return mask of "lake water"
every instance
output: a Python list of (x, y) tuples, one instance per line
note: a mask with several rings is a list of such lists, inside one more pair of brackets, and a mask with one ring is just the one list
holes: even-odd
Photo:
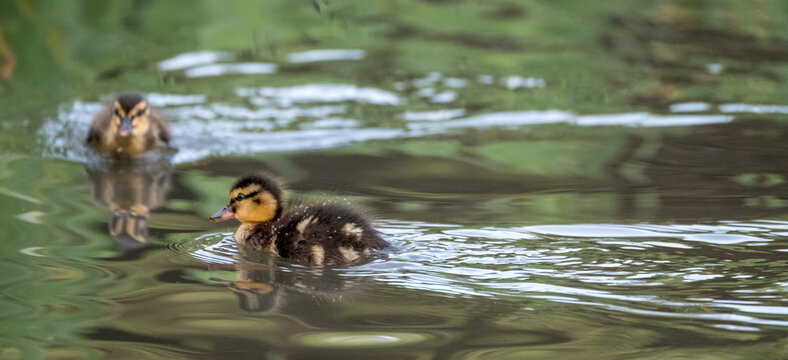
[[(586, 359), (786, 359), (788, 353), (788, 6), (781, 1), (693, 3), (658, 1), (645, 6), (622, 1), (561, 3), (440, 1), (281, 1), (265, 2), (9, 2), (0, 6), (0, 55), (14, 52), (13, 76), (0, 82), (0, 359), (70, 358), (155, 359), (167, 358)], [(210, 224), (208, 216), (226, 204), (228, 188), (238, 175), (257, 170), (270, 171), (285, 180), (290, 200), (350, 202), (375, 219), (374, 225), (392, 245), (379, 255), (348, 267), (311, 267), (241, 250), (231, 239), (236, 223)], [(150, 157), (135, 166), (103, 163), (83, 144), (92, 116), (117, 93), (128, 88), (142, 91), (171, 120), (174, 153), (166, 159)]]

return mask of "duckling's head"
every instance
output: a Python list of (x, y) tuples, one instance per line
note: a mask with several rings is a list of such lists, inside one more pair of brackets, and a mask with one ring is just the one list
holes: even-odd
[(148, 103), (142, 95), (137, 93), (124, 93), (117, 97), (112, 106), (112, 112), (110, 125), (112, 133), (121, 138), (129, 138), (133, 136), (142, 136), (147, 132), (150, 126), (150, 119), (149, 121), (150, 109)]
[(237, 180), (230, 190), (230, 201), (228, 205), (210, 217), (210, 219), (215, 222), (222, 221), (233, 218), (245, 223), (261, 223), (273, 220), (280, 216), (282, 209), (282, 190), (277, 180), (269, 175), (261, 173), (256, 173), (243, 176)]

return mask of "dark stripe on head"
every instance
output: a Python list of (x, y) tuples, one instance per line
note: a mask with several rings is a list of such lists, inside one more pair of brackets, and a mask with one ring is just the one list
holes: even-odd
[[(256, 172), (258, 173), (248, 174), (240, 177), (232, 187), (230, 191), (237, 189), (246, 187), (255, 184), (260, 186), (262, 191), (266, 191), (272, 194), (277, 203), (277, 209), (276, 218), (280, 215), (283, 204), (283, 192), (279, 183), (273, 176), (262, 172)], [(260, 191), (256, 191), (249, 194), (244, 194), (248, 197), (256, 195)]]
[(142, 94), (130, 92), (131, 93), (124, 93), (119, 95), (116, 100), (120, 105), (123, 110), (128, 113), (132, 109), (139, 103), (144, 100), (144, 96)]
[[(266, 174), (260, 173), (251, 174), (245, 175), (238, 179), (232, 187), (232, 190), (243, 188), (254, 184), (260, 186), (262, 191), (267, 191), (271, 193), (277, 201), (280, 201), (282, 196), (282, 191), (278, 181)], [(246, 194), (247, 196), (251, 196), (251, 194)]]
[[(258, 191), (254, 191), (250, 193), (246, 194), (244, 194), (244, 199), (248, 199), (253, 197), (261, 192), (259, 189)], [(230, 204), (232, 204), (238, 201), (237, 198), (232, 198), (230, 202)], [(255, 202), (259, 204), (259, 199), (255, 199)], [(242, 201), (244, 200), (239, 200)]]

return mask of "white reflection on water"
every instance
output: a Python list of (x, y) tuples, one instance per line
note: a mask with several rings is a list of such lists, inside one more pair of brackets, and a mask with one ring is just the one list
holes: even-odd
[(431, 111), (417, 112), (406, 112), (400, 115), (403, 120), (410, 121), (443, 121), (455, 118), (462, 116), (466, 113), (464, 109), (458, 108), (460, 109), (451, 109)]
[(724, 104), (719, 106), (721, 112), (728, 113), (744, 113), (767, 114), (773, 113), (788, 114), (788, 106), (780, 105), (773, 105), (751, 104), (742, 104), (739, 103), (735, 104)]
[(162, 71), (171, 71), (182, 70), (191, 67), (200, 65), (211, 64), (220, 61), (229, 61), (233, 59), (234, 54), (227, 52), (197, 51), (180, 54), (172, 58), (160, 62), (157, 67)]
[(457, 88), (461, 88), (465, 87), (468, 83), (468, 80), (460, 78), (447, 78), (443, 80), (443, 84), (448, 87)]
[(711, 104), (700, 102), (688, 102), (686, 103), (678, 103), (670, 105), (670, 111), (679, 113), (684, 112), (702, 112), (707, 111), (711, 108)]
[(715, 115), (675, 115), (667, 116), (655, 115), (647, 113), (626, 113), (622, 114), (611, 114), (587, 116), (581, 116), (574, 120), (575, 124), (583, 126), (606, 126), (617, 125), (622, 126), (645, 127), (680, 126), (690, 126), (723, 123), (729, 122), (733, 120), (733, 116)]
[(242, 74), (274, 74), (277, 70), (277, 65), (266, 63), (238, 63), (236, 64), (215, 64), (198, 66), (187, 69), (184, 74), (188, 77), (194, 78), (201, 77), (209, 77), (225, 75)]
[(357, 120), (340, 118), (324, 118), (326, 119), (317, 120), (313, 122), (304, 124), (299, 128), (306, 129), (334, 128), (350, 128), (359, 127), (361, 123)]
[(553, 110), (555, 111), (536, 111), (514, 112), (505, 112), (486, 114), (465, 118), (440, 122), (422, 123), (409, 123), (408, 127), (412, 129), (432, 129), (471, 128), (482, 128), (500, 126), (505, 126), (510, 127), (526, 125), (543, 124), (566, 122), (573, 118), (574, 115), (570, 112)]
[(146, 96), (149, 103), (154, 106), (159, 107), (181, 105), (204, 103), (206, 100), (206, 95), (186, 95), (168, 94), (154, 93), (150, 93)]
[[(179, 119), (189, 119), (196, 118), (221, 122), (226, 119), (249, 120), (276, 120), (280, 123), (289, 123), (294, 120), (301, 117), (312, 118), (321, 118), (337, 114), (341, 114), (346, 112), (346, 106), (342, 105), (303, 107), (290, 107), (284, 108), (268, 107), (253, 109), (240, 105), (234, 105), (218, 103), (214, 103), (207, 106), (202, 105), (172, 108), (164, 112), (174, 120)], [(200, 124), (189, 124), (201, 127), (207, 127), (208, 123)], [(215, 123), (210, 123), (211, 126)]]
[[(720, 112), (725, 113), (742, 113), (765, 114), (788, 114), (788, 106), (782, 105), (748, 104), (735, 103), (730, 104), (722, 104), (718, 106)], [(689, 102), (685, 103), (678, 103), (670, 106), (670, 111), (675, 113), (698, 112), (708, 111), (712, 109), (712, 105), (704, 102)]]
[(179, 123), (173, 126), (173, 130), (193, 131), (189, 138), (182, 138), (173, 142), (173, 145), (181, 149), (173, 158), (173, 162), (178, 163), (194, 161), (211, 156), (220, 155), (258, 153), (309, 150), (336, 147), (349, 144), (354, 142), (402, 137), (402, 131), (394, 129), (327, 129), (323, 128), (268, 132), (248, 132), (246, 126), (235, 124), (226, 123), (220, 134), (214, 132), (215, 127), (199, 129), (198, 133), (183, 123)]
[(467, 118), (426, 124), (422, 123), (408, 123), (409, 128), (414, 129), (484, 128), (496, 126), (513, 127), (529, 125), (564, 123), (582, 126), (617, 126), (640, 127), (683, 126), (701, 125), (730, 122), (733, 118), (732, 116), (718, 115), (680, 115), (664, 116), (645, 113), (607, 114), (601, 115), (581, 116), (565, 111), (552, 110), (546, 111), (505, 112), (484, 114)]
[(721, 64), (715, 63), (711, 63), (706, 66), (708, 72), (712, 74), (719, 74), (724, 70), (724, 66)]
[(502, 81), (506, 88), (513, 90), (520, 88), (543, 88), (547, 85), (544, 79), (530, 77), (526, 78), (519, 76), (509, 76), (502, 79)]
[(328, 61), (351, 60), (360, 60), (364, 58), (365, 54), (364, 50), (334, 49), (321, 49), (319, 50), (315, 50), (293, 53), (288, 54), (287, 57), (288, 61), (292, 63), (304, 63)]
[(457, 93), (453, 91), (444, 91), (446, 92), (439, 93), (434, 95), (430, 97), (430, 101), (434, 103), (449, 103), (454, 101), (457, 97)]
[(251, 97), (258, 96), (275, 100), (280, 105), (286, 106), (296, 103), (325, 102), (345, 102), (352, 101), (380, 105), (398, 105), (403, 102), (397, 94), (371, 87), (361, 88), (351, 84), (308, 84), (298, 86), (286, 87), (240, 88), (236, 90), (236, 94), (243, 97)]

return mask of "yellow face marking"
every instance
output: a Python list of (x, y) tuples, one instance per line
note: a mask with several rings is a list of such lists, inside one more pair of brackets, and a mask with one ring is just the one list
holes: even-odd
[(125, 112), (122, 107), (118, 101), (115, 101), (113, 104), (113, 115), (125, 116), (126, 113)]
[(113, 104), (111, 114), (111, 121), (110, 126), (112, 133), (117, 133), (117, 131), (120, 126), (121, 121), (121, 117), (125, 117), (125, 112), (120, 104), (116, 100)]
[[(130, 118), (131, 116), (133, 131), (133, 135), (142, 137), (148, 131), (150, 127), (150, 123), (147, 115), (149, 114), (150, 110), (146, 101), (142, 101), (136, 105), (132, 109), (129, 113)], [(140, 110), (144, 110), (141, 114)]]
[(343, 226), (341, 230), (346, 236), (353, 237), (360, 239), (363, 232), (363, 230), (354, 223), (348, 223)]
[(359, 253), (352, 248), (350, 247), (339, 247), (339, 251), (342, 256), (348, 261), (346, 262), (351, 262), (356, 260), (360, 257)]
[(324, 260), (325, 252), (323, 247), (319, 245), (313, 245), (311, 248), (312, 251), (311, 262), (315, 264), (323, 264)]
[[(111, 138), (115, 138), (121, 123), (121, 118), (128, 117), (132, 120), (132, 135), (130, 138), (131, 145), (125, 144), (121, 141), (121, 144), (112, 144), (113, 147), (122, 147), (125, 151), (138, 152), (144, 151), (144, 139), (145, 135), (150, 129), (150, 122), (148, 116), (151, 112), (147, 102), (143, 100), (137, 104), (127, 113), (123, 109), (117, 100), (113, 103), (109, 130)], [(143, 110), (141, 114), (139, 110)]]
[[(143, 100), (135, 105), (127, 114), (123, 108), (117, 100), (113, 104), (113, 109), (112, 114), (113, 120), (117, 120), (118, 125), (121, 117), (127, 117), (136, 118), (143, 117), (149, 114), (150, 110), (147, 102)], [(139, 110), (143, 110), (141, 114)]]
[[(243, 222), (252, 223), (258, 223), (270, 221), (276, 214), (277, 202), (273, 195), (267, 191), (262, 191), (259, 185), (253, 184), (243, 188), (231, 190), (231, 208), (234, 208), (234, 212), (237, 219)], [(251, 194), (257, 192), (254, 196), (250, 196), (240, 200), (236, 200), (239, 194)]]
[[(148, 106), (147, 102), (143, 100), (134, 106), (129, 113), (131, 117), (135, 117), (147, 115), (149, 112)], [(144, 109), (144, 110), (140, 115), (139, 111)]]

